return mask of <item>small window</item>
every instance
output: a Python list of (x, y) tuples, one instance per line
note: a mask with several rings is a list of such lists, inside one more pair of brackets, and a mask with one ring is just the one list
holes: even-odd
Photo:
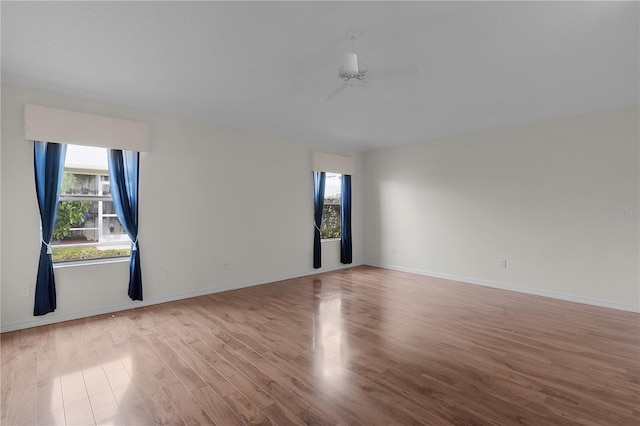
[(129, 256), (131, 241), (117, 217), (113, 204), (110, 190), (108, 170), (107, 150), (103, 148), (73, 145), (68, 145), (55, 225), (52, 238), (52, 258), (54, 262), (74, 261)]
[(341, 234), (341, 187), (342, 175), (334, 173), (326, 173), (325, 188), (323, 212), (322, 221), (320, 229), (321, 239), (325, 239), (340, 238)]

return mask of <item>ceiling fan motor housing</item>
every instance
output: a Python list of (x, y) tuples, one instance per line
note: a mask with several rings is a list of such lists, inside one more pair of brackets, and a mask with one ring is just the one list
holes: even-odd
[(346, 69), (345, 66), (340, 66), (338, 70), (338, 74), (339, 78), (347, 82), (352, 79), (365, 80), (368, 69), (365, 65), (360, 63), (358, 66), (358, 71), (356, 72)]

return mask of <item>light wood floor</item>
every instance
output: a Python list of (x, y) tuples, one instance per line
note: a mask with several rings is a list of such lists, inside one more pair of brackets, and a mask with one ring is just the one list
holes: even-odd
[(74, 321), (1, 334), (1, 423), (6, 425), (173, 424), (361, 424), (365, 425), (446, 424), (531, 424), (640, 425), (639, 315), (369, 267), (361, 267), (348, 271), (340, 271)]

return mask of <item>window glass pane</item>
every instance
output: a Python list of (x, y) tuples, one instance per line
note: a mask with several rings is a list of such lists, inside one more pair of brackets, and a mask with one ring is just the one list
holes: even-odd
[(52, 242), (53, 262), (125, 256), (130, 256), (130, 240), (117, 218), (112, 201), (102, 201), (98, 199), (91, 199), (92, 196), (110, 196), (110, 192), (106, 149), (68, 145), (61, 191), (61, 195), (86, 195), (88, 200), (63, 200), (59, 202)]
[(102, 171), (95, 174), (104, 174), (103, 172), (108, 170), (107, 149), (105, 148), (86, 146), (74, 145), (68, 144), (65, 159), (65, 169), (85, 170), (96, 171)]
[(340, 238), (341, 216), (341, 205), (329, 205), (325, 204), (323, 207), (323, 216), (322, 223), (320, 229), (321, 238), (325, 239), (330, 238)]
[(324, 203), (340, 203), (341, 195), (341, 186), (342, 174), (326, 173), (325, 188), (325, 192)]
[(121, 257), (126, 257), (130, 256), (130, 247), (124, 248), (120, 246), (88, 245), (71, 245), (67, 246), (52, 246), (52, 258), (54, 263), (69, 261), (88, 260)]
[(116, 213), (113, 202), (111, 201), (104, 201), (103, 204), (103, 215), (116, 215)]
[(320, 229), (321, 239), (333, 238), (340, 238), (341, 216), (341, 186), (342, 174), (326, 173), (324, 202), (322, 223)]
[(64, 172), (61, 187), (61, 195), (98, 195), (98, 176), (94, 175), (78, 173)]
[(103, 238), (101, 242), (110, 243), (122, 243), (129, 244), (130, 240), (129, 238), (117, 217), (108, 217), (103, 216), (102, 221), (102, 232)]
[(99, 201), (60, 201), (58, 205), (58, 210), (53, 235), (53, 244), (74, 244), (95, 242), (99, 242), (99, 235), (97, 225)]
[(102, 195), (111, 195), (109, 180), (109, 176), (107, 175), (101, 175), (100, 178), (100, 183), (102, 186)]

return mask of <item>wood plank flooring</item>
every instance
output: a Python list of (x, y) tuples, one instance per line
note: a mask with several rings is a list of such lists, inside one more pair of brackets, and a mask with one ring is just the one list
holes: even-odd
[(450, 425), (493, 424), (564, 425), (640, 425), (640, 315), (369, 267), (350, 269), (9, 333), (1, 334), (1, 425), (89, 425), (93, 424), (166, 425), (402, 425), (417, 424)]

